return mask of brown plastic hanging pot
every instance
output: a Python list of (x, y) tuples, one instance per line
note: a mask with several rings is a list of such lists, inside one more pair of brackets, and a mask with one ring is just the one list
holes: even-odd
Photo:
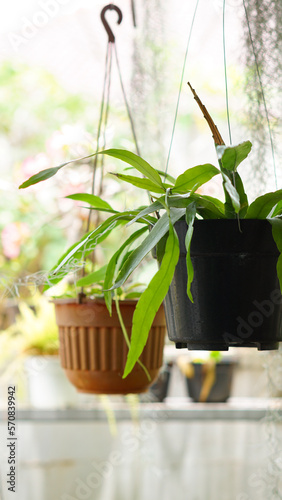
[[(147, 369), (151, 378), (150, 382), (141, 366), (137, 362), (130, 374), (124, 380), (122, 376), (126, 361), (128, 350), (120, 325), (115, 305), (113, 302), (113, 312), (110, 318), (104, 300), (87, 300), (80, 304), (73, 300), (63, 299), (54, 300), (57, 323), (59, 328), (60, 348), (60, 354), (61, 364), (70, 382), (81, 392), (99, 394), (117, 394), (140, 393), (146, 391), (156, 378), (162, 365), (164, 340), (166, 328), (165, 317), (163, 307), (159, 309), (154, 320), (148, 339), (140, 359)], [(131, 331), (133, 315), (137, 301), (130, 300), (120, 301), (120, 308), (124, 323), (129, 335)]]

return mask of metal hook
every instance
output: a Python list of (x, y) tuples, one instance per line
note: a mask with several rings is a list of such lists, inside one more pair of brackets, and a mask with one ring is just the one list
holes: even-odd
[(123, 18), (122, 12), (121, 11), (118, 7), (113, 4), (109, 4), (103, 8), (101, 12), (101, 19), (105, 29), (108, 35), (110, 44), (111, 43), (115, 43), (115, 37), (105, 17), (105, 15), (106, 11), (110, 10), (114, 10), (116, 11), (118, 15), (118, 19), (117, 24), (120, 24)]

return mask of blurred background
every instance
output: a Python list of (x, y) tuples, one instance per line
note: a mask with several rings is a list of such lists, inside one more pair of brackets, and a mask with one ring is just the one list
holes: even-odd
[[(5, 412), (7, 384), (13, 382), (18, 388), (18, 498), (22, 500), (78, 500), (83, 499), (108, 500), (186, 498), (193, 500), (219, 500), (282, 499), (281, 470), (281, 374), (282, 352), (260, 353), (247, 349), (229, 353), (235, 367), (230, 398), (215, 410), (211, 403), (193, 403), (179, 355), (167, 342), (163, 375), (168, 384), (166, 394), (152, 393), (143, 398), (89, 397), (77, 395), (54, 360), (57, 354), (57, 333), (51, 304), (36, 294), (46, 271), (54, 265), (59, 257), (85, 230), (88, 213), (79, 203), (64, 196), (91, 189), (91, 160), (73, 166), (47, 182), (22, 191), (17, 188), (25, 179), (38, 171), (95, 152), (105, 73), (105, 63), (108, 37), (99, 17), (105, 2), (84, 0), (15, 0), (2, 6), (0, 24), (0, 263), (1, 326), (0, 343), (2, 421), (0, 439), (5, 442)], [(126, 104), (130, 109), (141, 154), (151, 164), (176, 176), (189, 167), (217, 160), (210, 131), (187, 85), (189, 81), (209, 111), (226, 143), (252, 140), (253, 152), (240, 172), (251, 200), (266, 190), (275, 190), (281, 186), (281, 87), (282, 10), (280, 1), (205, 0), (185, 2), (178, 0), (120, 0), (117, 4), (124, 14), (120, 26), (115, 12), (107, 12), (107, 19), (115, 35), (119, 66), (113, 57), (107, 126), (103, 138), (106, 146), (136, 150)], [(133, 202), (138, 206), (143, 203), (131, 186), (125, 192), (109, 173), (120, 169), (120, 164), (106, 158), (103, 197), (119, 209)], [(49, 401), (47, 397), (48, 387), (40, 378), (52, 364), (54, 384), (63, 391)], [(7, 459), (4, 452), (1, 463), (2, 499), (10, 499), (5, 480)], [(209, 195), (221, 195), (221, 186), (214, 180), (208, 184)], [(110, 254), (103, 244), (96, 255), (102, 265)], [(139, 276), (142, 281), (148, 281), (156, 266), (154, 262)], [(227, 121), (226, 81), (230, 119), (230, 130)], [(39, 393), (34, 397), (29, 383), (39, 387)]]

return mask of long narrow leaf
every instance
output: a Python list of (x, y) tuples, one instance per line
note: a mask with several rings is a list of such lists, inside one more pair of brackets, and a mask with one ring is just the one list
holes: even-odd
[(92, 194), (82, 193), (77, 193), (67, 196), (66, 197), (66, 198), (78, 201), (81, 201), (90, 204), (92, 208), (99, 209), (99, 210), (113, 213), (117, 213), (117, 211), (112, 208), (111, 205), (102, 199), (98, 196)]
[(22, 189), (38, 183), (42, 181), (46, 180), (52, 177), (63, 167), (75, 162), (87, 159), (95, 155), (93, 154), (90, 155), (66, 162), (56, 167), (46, 169), (32, 176), (27, 180), (19, 186), (19, 189)]
[(160, 176), (156, 170), (147, 162), (139, 156), (133, 153), (126, 150), (118, 149), (111, 149), (101, 152), (104, 154), (114, 157), (123, 161), (131, 165), (135, 168), (146, 177), (163, 188), (163, 185)]
[(191, 286), (194, 276), (194, 271), (190, 253), (191, 245), (192, 238), (194, 229), (194, 222), (196, 215), (197, 207), (195, 202), (187, 208), (186, 213), (186, 220), (188, 227), (185, 239), (186, 253), (187, 281), (187, 294), (192, 303), (194, 302), (191, 291)]
[(104, 281), (105, 276), (107, 267), (107, 264), (99, 269), (81, 278), (76, 282), (77, 286), (82, 287), (91, 285), (96, 284), (102, 281)]
[(233, 185), (228, 176), (224, 174), (222, 174), (224, 181), (224, 187), (229, 196), (234, 210), (236, 214), (239, 212), (240, 208), (240, 198), (238, 193), (236, 189)]
[[(58, 283), (73, 269), (75, 263), (80, 262), (84, 258), (100, 243), (119, 225), (124, 224), (136, 216), (136, 212), (125, 211), (114, 215), (110, 217), (102, 223), (94, 230), (87, 234), (78, 242), (72, 245), (61, 257), (49, 274), (47, 278), (47, 283), (45, 287), (45, 290)], [(144, 220), (145, 224), (149, 224), (149, 220), (148, 222)]]
[(163, 208), (163, 204), (158, 201), (156, 201), (149, 206), (141, 210), (127, 225), (128, 226), (132, 225), (134, 223), (140, 219), (140, 218), (145, 217), (145, 216), (162, 209)]
[(112, 175), (113, 175), (121, 180), (129, 183), (137, 187), (151, 192), (158, 193), (163, 193), (166, 191), (165, 187), (161, 187), (156, 183), (149, 179), (126, 175), (117, 173), (118, 174), (112, 173)]
[(169, 235), (167, 240), (165, 252), (160, 268), (152, 279), (148, 286), (141, 296), (138, 302), (133, 316), (133, 320), (130, 347), (124, 372), (123, 379), (130, 373), (142, 352), (147, 341), (149, 332), (156, 314), (162, 303), (167, 293), (174, 274), (175, 268), (179, 258), (179, 244), (177, 235), (172, 225), (169, 226)]
[(194, 189), (195, 190), (208, 181), (220, 173), (220, 170), (210, 164), (205, 164), (203, 165), (196, 166), (187, 170), (176, 179), (175, 185), (172, 189), (172, 193), (185, 193), (190, 190)]
[(112, 312), (112, 294), (109, 290), (112, 286), (115, 274), (118, 261), (124, 251), (128, 247), (148, 230), (148, 227), (144, 227), (132, 234), (114, 254), (111, 258), (107, 266), (104, 282), (104, 297), (107, 306), (110, 316)]
[[(116, 281), (112, 288), (117, 288), (121, 286), (149, 252), (155, 247), (160, 240), (169, 230), (169, 224), (170, 224), (168, 216), (166, 212), (158, 221), (154, 226), (147, 237), (143, 241), (136, 250), (134, 250), (129, 258), (124, 265), (120, 271)], [(179, 209), (177, 210), (171, 209), (170, 214), (172, 225), (178, 220), (185, 215), (186, 209)]]

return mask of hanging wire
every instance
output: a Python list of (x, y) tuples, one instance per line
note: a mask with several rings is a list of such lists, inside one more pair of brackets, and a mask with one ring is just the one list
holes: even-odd
[(255, 61), (256, 70), (258, 77), (261, 92), (262, 96), (263, 104), (265, 112), (270, 140), (272, 157), (273, 163), (275, 182), (276, 189), (278, 189), (276, 166), (275, 153), (273, 140), (269, 117), (265, 96), (261, 75), (259, 67), (258, 60), (252, 35), (250, 25), (248, 13), (245, 0), (243, 0), (243, 5), (245, 13), (248, 31), (252, 49)]
[(225, 14), (226, 0), (223, 0), (223, 44), (224, 64), (225, 82), (225, 86), (226, 106), (226, 110), (228, 126), (229, 136), (230, 145), (232, 145), (231, 122), (230, 124), (230, 120), (229, 105), (228, 86), (227, 69), (226, 48), (226, 41), (225, 20)]
[[(99, 144), (101, 132), (103, 118), (104, 112), (105, 98), (107, 86), (108, 76), (111, 69), (111, 44), (107, 45), (106, 57), (104, 77), (102, 99), (100, 109), (100, 113), (97, 132), (96, 145), (96, 154), (99, 150)], [(95, 154), (93, 162), (93, 171), (92, 182), (91, 193), (94, 194), (96, 174), (98, 158)], [(90, 225), (90, 220), (89, 223)]]
[(124, 86), (120, 67), (119, 61), (116, 44), (115, 45), (115, 56), (118, 72), (121, 87), (127, 112), (131, 127), (131, 129), (134, 141), (137, 154), (140, 156), (140, 150), (138, 144), (136, 132), (132, 115)]
[(184, 76), (184, 73), (186, 65), (190, 43), (192, 33), (195, 19), (198, 8), (199, 2), (201, 0), (197, 0), (193, 15), (192, 21), (188, 37), (188, 39), (185, 53), (183, 66), (182, 69), (181, 78), (178, 95), (177, 102), (174, 119), (171, 138), (168, 154), (165, 170), (165, 173), (164, 180), (166, 179), (166, 175), (168, 171), (168, 169), (170, 158), (172, 147), (174, 136), (179, 107), (180, 99), (182, 88)]
[[(106, 105), (104, 122), (103, 141), (102, 150), (105, 150), (106, 144), (106, 133), (109, 113), (110, 103), (111, 80), (112, 70), (111, 72), (112, 64), (112, 44), (109, 44), (109, 49), (110, 53), (108, 75), (107, 91), (106, 98)], [(101, 155), (101, 161), (100, 166), (101, 170), (100, 183), (99, 188), (98, 195), (101, 196), (103, 187), (104, 171), (104, 155)], [(99, 146), (97, 141), (97, 143), (97, 153)], [(99, 214), (99, 212), (97, 212), (97, 217)]]

